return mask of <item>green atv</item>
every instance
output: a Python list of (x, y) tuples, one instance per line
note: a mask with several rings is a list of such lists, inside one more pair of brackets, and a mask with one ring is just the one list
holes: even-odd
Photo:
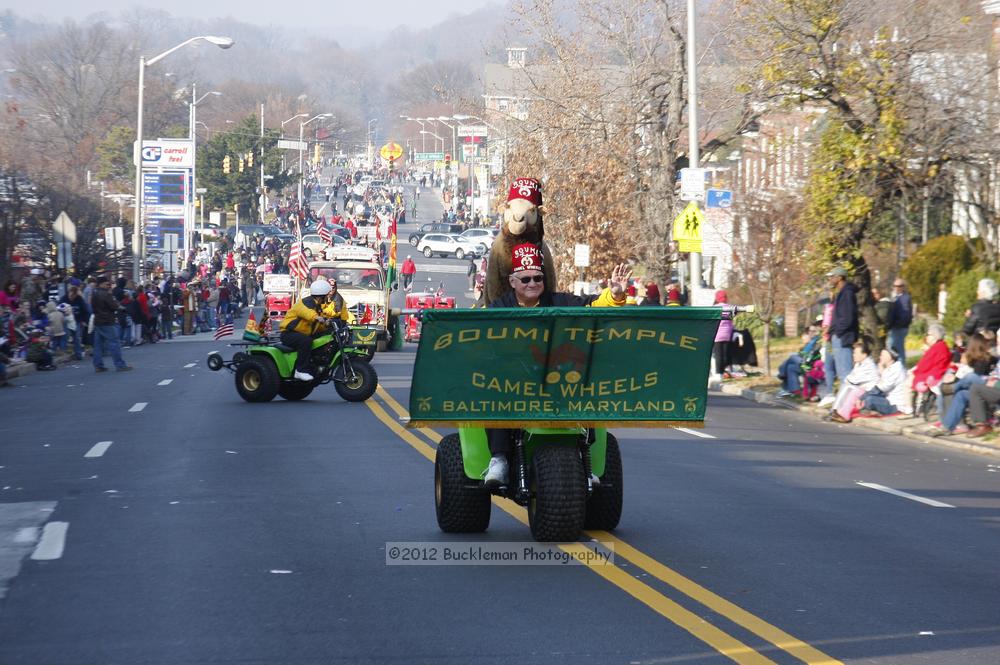
[[(532, 536), (539, 541), (575, 541), (583, 529), (612, 530), (620, 523), (623, 503), (623, 466), (618, 441), (606, 427), (701, 427), (706, 409), (709, 360), (720, 319), (747, 308), (690, 307), (680, 308), (567, 308), (423, 310), (421, 335), (410, 394), (410, 427), (454, 426), (459, 432), (444, 436), (437, 447), (435, 465), (435, 503), (438, 526), (447, 533), (483, 532), (489, 527), (493, 495), (504, 497), (526, 507)], [(483, 481), (491, 456), (486, 428), (510, 430), (512, 442), (507, 485), (490, 488)]]
[(351, 343), (356, 333), (349, 327), (342, 327), (338, 330), (314, 337), (308, 372), (315, 378), (312, 382), (293, 379), (297, 351), (278, 342), (242, 343), (232, 344), (244, 348), (227, 361), (217, 352), (210, 353), (207, 359), (208, 368), (215, 371), (225, 368), (235, 372), (236, 391), (247, 402), (267, 402), (278, 396), (290, 401), (304, 400), (317, 386), (332, 382), (337, 393), (344, 399), (351, 402), (362, 402), (371, 397), (377, 389), (378, 379), (376, 371), (368, 361), (367, 348)]
[(529, 428), (514, 431), (513, 462), (510, 468), (510, 482), (490, 492), (482, 482), (490, 457), (485, 428), (461, 427), (458, 433), (445, 436), (438, 445), (435, 463), (435, 504), (438, 524), (443, 531), (454, 533), (481, 532), (488, 528), (491, 512), (491, 494), (511, 499), (527, 508), (531, 535), (538, 541), (570, 541), (578, 539), (581, 529), (612, 530), (618, 525), (622, 513), (623, 497), (623, 468), (617, 439), (603, 428), (567, 428), (553, 429)]

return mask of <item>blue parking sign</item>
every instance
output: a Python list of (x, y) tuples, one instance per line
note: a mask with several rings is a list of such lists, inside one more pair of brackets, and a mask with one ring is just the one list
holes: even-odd
[(732, 207), (733, 193), (731, 190), (714, 189), (708, 189), (706, 193), (706, 207), (711, 208), (728, 208)]

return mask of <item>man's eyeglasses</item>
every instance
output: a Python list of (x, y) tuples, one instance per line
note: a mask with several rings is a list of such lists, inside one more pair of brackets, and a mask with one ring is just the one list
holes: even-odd
[(902, 284), (894, 284), (893, 287), (896, 288), (902, 288), (905, 286)]
[(523, 284), (528, 284), (532, 282), (539, 283), (544, 281), (544, 275), (536, 275), (534, 276), (522, 277), (516, 278)]

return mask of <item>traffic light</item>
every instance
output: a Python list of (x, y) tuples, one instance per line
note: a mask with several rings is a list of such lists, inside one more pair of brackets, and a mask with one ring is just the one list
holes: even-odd
[(246, 164), (248, 168), (253, 168), (254, 162), (254, 156), (252, 151), (251, 151), (247, 153), (246, 158)]
[(231, 157), (228, 155), (226, 155), (223, 160), (223, 173), (228, 175), (231, 171)]
[(451, 154), (446, 152), (445, 157), (445, 168), (446, 170), (450, 170), (451, 160)]
[(389, 159), (389, 171), (391, 174), (394, 170), (394, 166), (395, 158), (391, 157)]
[(243, 174), (245, 167), (245, 161), (243, 157), (240, 157), (238, 163), (238, 171)]

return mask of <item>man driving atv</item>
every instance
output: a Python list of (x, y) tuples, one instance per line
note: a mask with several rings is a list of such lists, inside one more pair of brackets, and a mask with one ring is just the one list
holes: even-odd
[(345, 324), (352, 322), (353, 317), (348, 310), (343, 298), (336, 292), (336, 282), (317, 278), (310, 286), (310, 295), (300, 299), (290, 307), (280, 325), (281, 333), (280, 338), (282, 343), (295, 349), (297, 353), (294, 375), (295, 380), (313, 381), (314, 377), (308, 373), (313, 338), (324, 333), (339, 320)]
[[(508, 278), (512, 291), (490, 302), (486, 307), (493, 308), (555, 306), (559, 307), (586, 306), (602, 307), (611, 306), (623, 306), (626, 302), (626, 287), (632, 271), (624, 264), (619, 264), (613, 269), (610, 286), (597, 295), (579, 296), (569, 293), (550, 291), (545, 281), (543, 269), (544, 255), (539, 246), (527, 243), (512, 248), (512, 270)], [(508, 484), (508, 459), (512, 446), (511, 435), (513, 430), (507, 429), (487, 428), (487, 435), (491, 458), (484, 480), (487, 487), (495, 488)]]

